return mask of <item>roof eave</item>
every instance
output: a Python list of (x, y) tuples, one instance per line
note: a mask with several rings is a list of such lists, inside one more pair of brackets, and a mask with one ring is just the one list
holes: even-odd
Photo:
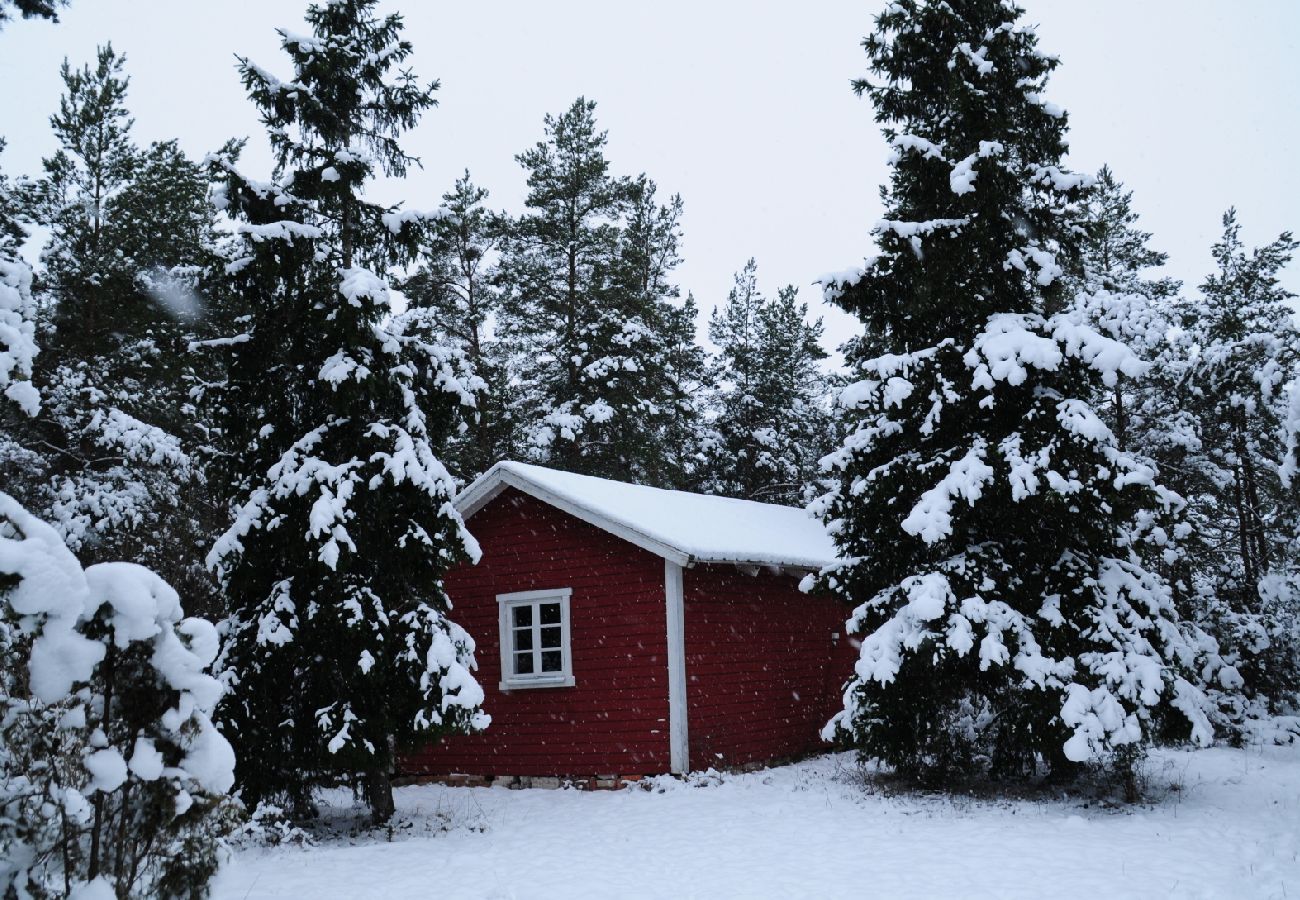
[(464, 519), (468, 519), (485, 506), (507, 487), (512, 487), (663, 558), (684, 566), (689, 566), (695, 561), (688, 552), (603, 515), (550, 490), (498, 463), (456, 497), (455, 506)]

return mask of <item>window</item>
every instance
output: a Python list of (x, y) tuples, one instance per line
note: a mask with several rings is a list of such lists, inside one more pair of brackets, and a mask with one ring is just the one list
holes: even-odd
[(500, 637), (502, 672), (501, 689), (572, 686), (575, 682), (573, 677), (570, 644), (569, 606), (571, 590), (566, 588), (499, 595), (500, 617)]

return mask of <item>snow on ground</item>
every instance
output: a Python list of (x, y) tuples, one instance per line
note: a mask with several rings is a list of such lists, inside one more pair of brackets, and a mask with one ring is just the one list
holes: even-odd
[(1300, 898), (1300, 746), (1156, 752), (1150, 761), (1151, 803), (1121, 809), (1081, 798), (1000, 800), (897, 792), (859, 774), (849, 755), (834, 755), (750, 774), (655, 780), (651, 790), (596, 791), (412, 786), (398, 791), (399, 829), (391, 843), (373, 833), (324, 839), (315, 846), (241, 850), (226, 864), (215, 883), (215, 900), (274, 898), (715, 898), (872, 898), (953, 897), (974, 898)]

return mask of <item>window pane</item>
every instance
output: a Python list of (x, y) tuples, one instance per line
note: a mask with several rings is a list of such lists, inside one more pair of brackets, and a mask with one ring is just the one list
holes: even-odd
[(559, 650), (546, 650), (541, 653), (541, 668), (542, 672), (561, 672), (563, 667), (562, 664), (562, 652)]
[(529, 652), (515, 654), (515, 674), (520, 675), (534, 674), (533, 661), (533, 654)]
[(518, 651), (530, 650), (533, 649), (533, 634), (532, 630), (528, 628), (518, 629), (514, 631), (514, 649)]
[(541, 641), (540, 646), (544, 649), (559, 648), (562, 646), (561, 637), (561, 629), (560, 625), (541, 627)]
[(540, 623), (543, 625), (558, 625), (561, 621), (561, 607), (559, 603), (546, 603), (539, 605)]
[(518, 605), (513, 608), (513, 623), (514, 627), (529, 627), (532, 623), (532, 605)]

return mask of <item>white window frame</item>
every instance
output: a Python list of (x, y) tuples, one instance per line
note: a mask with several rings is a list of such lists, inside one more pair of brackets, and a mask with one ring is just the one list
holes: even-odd
[[(501, 678), (498, 689), (505, 691), (520, 689), (565, 687), (574, 686), (570, 632), (570, 600), (572, 592), (571, 588), (560, 588), (509, 593), (498, 595)], [(556, 603), (560, 604), (561, 650), (562, 671), (544, 673), (540, 671), (540, 615), (536, 607), (541, 603)], [(535, 672), (531, 674), (514, 674), (515, 654), (513, 639), (513, 610), (521, 606), (531, 606), (535, 609), (532, 618), (534, 631), (533, 651), (535, 655)]]

